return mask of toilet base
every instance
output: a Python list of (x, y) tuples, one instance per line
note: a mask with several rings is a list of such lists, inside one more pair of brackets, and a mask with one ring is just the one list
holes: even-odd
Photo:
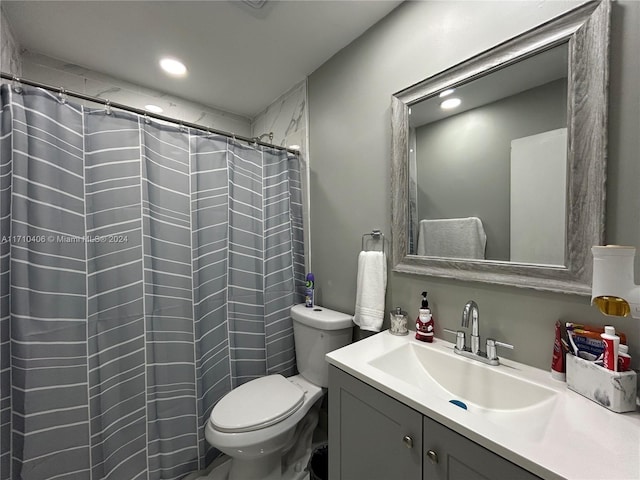
[[(294, 474), (298, 472), (303, 472), (308, 462), (313, 433), (318, 423), (320, 405), (321, 401), (317, 401), (295, 428), (287, 432), (288, 439), (283, 448), (267, 455), (262, 455), (258, 457), (232, 457), (228, 480), (287, 480), (297, 478), (305, 478)], [(304, 463), (300, 461), (304, 459)]]
[(237, 458), (232, 458), (231, 463), (228, 480), (282, 480), (282, 473), (281, 458), (280, 451), (276, 453), (249, 460)]
[[(184, 480), (230, 480), (229, 473), (231, 466), (232, 459), (224, 454), (224, 459), (216, 465), (212, 470), (196, 472), (184, 478)], [(310, 475), (300, 463), (299, 465), (293, 465), (281, 472), (281, 480), (310, 480)], [(304, 464), (305, 466), (308, 461), (308, 457)]]
[[(306, 469), (310, 459), (312, 451), (317, 447), (327, 442), (327, 429), (317, 428), (321, 400), (307, 414), (305, 419), (299, 423), (291, 443), (286, 448), (286, 453), (279, 458), (279, 467), (280, 477), (274, 477), (280, 480), (309, 480), (310, 476)], [(230, 480), (238, 477), (238, 473), (230, 476), (233, 459), (229, 456), (223, 454), (212, 463), (207, 470), (192, 473), (182, 480)], [(238, 463), (243, 461), (237, 459), (234, 468), (239, 467)], [(260, 479), (264, 478), (260, 471)], [(244, 480), (247, 478), (239, 476)]]

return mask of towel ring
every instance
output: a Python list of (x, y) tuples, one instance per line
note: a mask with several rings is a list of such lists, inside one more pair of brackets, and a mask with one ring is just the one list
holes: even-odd
[(382, 247), (381, 251), (385, 254), (386, 254), (385, 249), (385, 238), (383, 233), (378, 229), (373, 229), (371, 233), (366, 233), (362, 235), (361, 248), (362, 251), (365, 251), (365, 237), (371, 236), (374, 240), (382, 240)]

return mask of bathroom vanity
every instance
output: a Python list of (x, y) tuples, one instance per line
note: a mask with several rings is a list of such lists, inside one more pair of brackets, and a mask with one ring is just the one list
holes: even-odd
[(401, 479), (406, 480), (435, 479), (468, 480), (488, 478), (532, 480), (538, 477), (461, 435), (335, 367), (330, 367), (330, 419), (336, 419), (331, 423), (330, 454), (330, 479)]
[(616, 414), (567, 389), (565, 383), (552, 380), (549, 372), (506, 360), (497, 366), (484, 365), (453, 353), (454, 344), (436, 338), (433, 344), (420, 343), (411, 337), (396, 337), (386, 331), (328, 354), (329, 372), (329, 480), (380, 479), (426, 480), (437, 479), (496, 479), (640, 478), (640, 411), (623, 414)]

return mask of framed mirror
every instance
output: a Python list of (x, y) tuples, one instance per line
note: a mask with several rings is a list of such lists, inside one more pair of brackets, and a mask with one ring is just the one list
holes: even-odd
[(605, 186), (606, 172), (608, 64), (610, 1), (604, 0), (585, 4), (392, 96), (392, 259), (394, 271), (586, 295), (590, 295), (592, 267), (590, 247), (604, 241)]

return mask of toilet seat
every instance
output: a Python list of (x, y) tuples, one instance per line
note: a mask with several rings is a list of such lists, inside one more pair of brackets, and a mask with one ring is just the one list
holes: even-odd
[(278, 373), (253, 380), (234, 389), (222, 398), (213, 409), (210, 420), (214, 428), (221, 432), (230, 433), (237, 433), (255, 431), (276, 424), (296, 412), (303, 405), (305, 393), (302, 389)]

